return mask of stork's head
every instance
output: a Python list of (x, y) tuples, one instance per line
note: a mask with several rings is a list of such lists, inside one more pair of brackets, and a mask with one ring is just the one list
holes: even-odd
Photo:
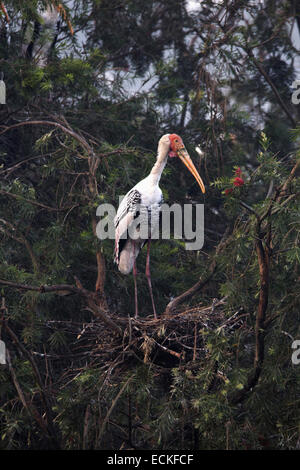
[(205, 193), (205, 187), (203, 182), (190, 157), (184, 145), (181, 137), (176, 134), (169, 134), (169, 151), (168, 155), (171, 157), (179, 157), (195, 178), (199, 185), (203, 193)]

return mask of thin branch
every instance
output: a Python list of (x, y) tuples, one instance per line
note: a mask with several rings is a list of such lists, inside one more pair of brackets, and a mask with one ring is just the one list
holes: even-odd
[(106, 425), (112, 412), (116, 405), (119, 399), (123, 393), (125, 389), (132, 379), (133, 379), (134, 375), (131, 375), (123, 385), (116, 397), (113, 401), (111, 406), (101, 426), (99, 434), (99, 439), (101, 443), (102, 436), (104, 432), (105, 428)]
[[(60, 208), (51, 207), (33, 200), (27, 199), (25, 198), (21, 195), (15, 194), (4, 190), (0, 190), (0, 194), (10, 197), (14, 199), (23, 201), (30, 204), (41, 208), (50, 211), (60, 212), (74, 208), (74, 205)], [(79, 207), (79, 204), (75, 205)]]
[(18, 237), (14, 234), (17, 233), (17, 229), (9, 222), (1, 218), (0, 219), (0, 223), (1, 223), (10, 229), (11, 230), (8, 230), (0, 226), (0, 231), (1, 231), (11, 238), (24, 245), (25, 245), (26, 248), (31, 259), (34, 271), (37, 272), (39, 271), (39, 265), (32, 248), (30, 243), (29, 242), (22, 233)]
[(97, 293), (88, 290), (82, 287), (80, 281), (76, 280), (76, 286), (66, 284), (62, 284), (49, 286), (45, 285), (37, 286), (28, 285), (0, 279), (0, 285), (3, 285), (23, 290), (40, 292), (41, 293), (58, 292), (65, 291), (70, 292), (81, 295), (86, 299), (87, 305), (84, 309), (91, 311), (94, 315), (105, 323), (111, 330), (115, 332), (120, 336), (124, 335), (123, 334), (122, 328), (109, 318), (108, 312), (96, 304), (98, 300)]
[(38, 368), (33, 357), (25, 347), (21, 343), (15, 333), (10, 328), (6, 322), (5, 325), (5, 329), (11, 337), (16, 345), (28, 359), (32, 366), (40, 392), (42, 400), (44, 405), (47, 418), (47, 426), (49, 433), (55, 442), (58, 447), (58, 442), (56, 438), (56, 431), (54, 430), (52, 412), (51, 407), (49, 403), (45, 393), (44, 388)]
[(296, 125), (296, 122), (293, 117), (286, 105), (282, 99), (276, 87), (270, 77), (265, 70), (262, 65), (258, 62), (254, 56), (253, 52), (248, 48), (244, 48), (245, 51), (257, 69), (260, 73), (265, 79), (271, 88), (278, 102), (278, 103), (285, 113), (290, 121), (293, 127), (297, 126)]
[[(269, 287), (269, 274), (270, 252), (268, 247), (264, 248), (263, 245), (260, 223), (257, 223), (256, 233), (257, 235), (255, 245), (259, 267), (260, 283), (259, 300), (256, 318), (255, 333), (255, 354), (253, 368), (243, 389), (239, 392), (233, 395), (230, 399), (231, 403), (235, 404), (240, 403), (247, 398), (248, 394), (258, 382), (260, 377), (264, 360), (266, 317), (266, 313), (268, 305)], [(270, 239), (270, 231), (267, 238)]]
[(36, 421), (39, 426), (43, 432), (48, 438), (50, 437), (48, 431), (47, 426), (44, 420), (36, 408), (32, 403), (28, 403), (22, 390), (13, 367), (12, 364), (9, 351), (6, 348), (6, 356), (9, 369), (12, 379), (20, 400), (24, 407), (28, 412)]
[(119, 326), (107, 316), (106, 312), (99, 306), (93, 301), (90, 298), (88, 301), (89, 306), (84, 308), (86, 309), (85, 310), (91, 311), (94, 315), (104, 322), (109, 328), (118, 334), (118, 336), (123, 336), (123, 332), (120, 326)]
[(208, 268), (208, 272), (205, 277), (201, 277), (191, 288), (184, 292), (180, 295), (176, 297), (170, 302), (168, 304), (163, 315), (168, 315), (172, 313), (179, 305), (190, 298), (203, 288), (206, 284), (210, 281), (214, 274), (217, 266), (216, 257), (227, 245), (230, 239), (228, 235), (230, 231), (230, 227), (227, 228), (222, 238), (215, 251), (215, 254)]
[(0, 285), (4, 285), (10, 287), (16, 288), (18, 289), (32, 291), (36, 291), (42, 293), (61, 291), (67, 291), (79, 294), (83, 294), (86, 295), (86, 292), (90, 292), (89, 291), (85, 291), (85, 289), (78, 289), (77, 287), (70, 285), (66, 284), (62, 284), (49, 286), (45, 285), (37, 286), (28, 285), (14, 282), (2, 279), (0, 279)]
[(8, 126), (0, 126), (4, 130), (0, 131), (0, 136), (8, 131), (24, 126), (29, 125), (51, 126), (58, 128), (78, 141), (81, 146), (87, 151), (88, 155), (92, 155), (93, 151), (92, 147), (87, 143), (87, 141), (69, 127), (64, 126), (59, 122), (44, 120), (38, 120), (34, 121), (25, 121)]
[(256, 216), (258, 223), (260, 223), (260, 217), (257, 213), (253, 208), (242, 201), (239, 201), (240, 205), (250, 212)]

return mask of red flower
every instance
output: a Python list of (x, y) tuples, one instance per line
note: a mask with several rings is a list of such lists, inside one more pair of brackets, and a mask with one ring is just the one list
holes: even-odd
[(240, 167), (239, 167), (235, 170), (235, 174), (237, 177), (241, 177), (241, 174), (242, 172)]
[(240, 186), (244, 185), (244, 180), (242, 178), (238, 177), (236, 177), (233, 182), (234, 185), (236, 186)]
[(229, 188), (231, 189), (226, 189), (225, 192), (226, 197), (227, 196), (231, 193), (233, 192), (233, 188)]

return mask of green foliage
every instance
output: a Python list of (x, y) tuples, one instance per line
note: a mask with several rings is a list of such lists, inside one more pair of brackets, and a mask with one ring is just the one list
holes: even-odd
[[(1, 296), (5, 301), (5, 320), (21, 344), (17, 344), (1, 322), (1, 335), (10, 351), (11, 367), (0, 367), (0, 449), (130, 449), (287, 449), (299, 446), (299, 366), (291, 364), (292, 340), (300, 337), (299, 250), (299, 162), (299, 107), (290, 105), (290, 91), (295, 73), (296, 53), (290, 28), (300, 17), (287, 1), (242, 2), (234, 9), (229, 8), (221, 21), (217, 20), (221, 12), (219, 2), (201, 1), (197, 11), (183, 1), (105, 0), (62, 2), (75, 32), (73, 36), (63, 15), (57, 42), (41, 68), (34, 57), (26, 58), (21, 48), (31, 40), (36, 20), (41, 23), (41, 9), (54, 2), (32, 0), (4, 1), (11, 20), (9, 29), (1, 12), (0, 41), (1, 66), (7, 87), (7, 106), (1, 106), (0, 197), (0, 270)], [(182, 240), (157, 241), (151, 245), (151, 270), (155, 302), (160, 315), (171, 300), (211, 273), (211, 262), (217, 263), (208, 282), (181, 308), (208, 306), (222, 297), (222, 325), (205, 324), (195, 332), (201, 346), (193, 358), (194, 344), (185, 349), (178, 339), (176, 353), (186, 352), (180, 359), (157, 350), (154, 339), (167, 347), (170, 336), (180, 338), (180, 331), (169, 331), (161, 324), (158, 332), (127, 348), (128, 334), (117, 347), (112, 332), (92, 315), (86, 300), (67, 290), (44, 293), (44, 286), (79, 283), (94, 293), (98, 270), (96, 253), (103, 254), (106, 274), (104, 292), (112, 318), (133, 316), (134, 285), (131, 276), (121, 276), (113, 262), (113, 240), (99, 241), (94, 234), (97, 206), (102, 203), (118, 204), (118, 199), (149, 172), (155, 160), (157, 139), (166, 132), (179, 132), (207, 186), (205, 198), (177, 159), (170, 159), (160, 182), (167, 203), (205, 203), (205, 245), (198, 253), (186, 251)], [(264, 342), (264, 359), (259, 381), (237, 405), (231, 397), (244, 392), (254, 367), (256, 322), (261, 290), (260, 268), (256, 249), (258, 239), (270, 253), (269, 293)], [(140, 313), (145, 319), (152, 311), (144, 270), (146, 254), (144, 248), (138, 257)], [(46, 417), (46, 399), (58, 442), (54, 443), (41, 428), (36, 416)], [(216, 249), (228, 227), (226, 245), (216, 253)], [(112, 337), (112, 350), (103, 349), (103, 341)], [(244, 185), (233, 184), (240, 168)], [(231, 329), (223, 326), (233, 318), (237, 320)], [(195, 146), (202, 148), (202, 156), (197, 157)]]

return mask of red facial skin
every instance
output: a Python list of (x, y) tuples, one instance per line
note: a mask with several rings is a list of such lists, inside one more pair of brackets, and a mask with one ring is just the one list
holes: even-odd
[(181, 148), (184, 148), (184, 145), (182, 140), (181, 137), (176, 134), (171, 134), (169, 138), (170, 140), (170, 149), (169, 155), (170, 157), (174, 157), (178, 156), (177, 154), (177, 150)]

